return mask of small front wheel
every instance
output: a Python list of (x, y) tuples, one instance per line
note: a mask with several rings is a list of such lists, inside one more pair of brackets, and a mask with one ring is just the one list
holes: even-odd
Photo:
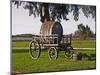
[(74, 52), (72, 46), (68, 46), (66, 50), (65, 51), (65, 57), (70, 58), (72, 58)]
[(57, 53), (57, 49), (54, 47), (50, 47), (48, 51), (49, 58), (53, 60), (56, 60), (58, 55)]
[(33, 58), (31, 59), (36, 59), (40, 56), (40, 52), (41, 50), (39, 42), (34, 39), (34, 40), (31, 41), (30, 46), (29, 52), (31, 57)]

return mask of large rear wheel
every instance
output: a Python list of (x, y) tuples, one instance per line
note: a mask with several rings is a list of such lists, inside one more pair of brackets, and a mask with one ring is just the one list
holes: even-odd
[(30, 46), (29, 52), (31, 57), (33, 58), (31, 59), (35, 59), (39, 58), (41, 49), (40, 46), (39, 42), (38, 41), (34, 39), (34, 40), (31, 41)]

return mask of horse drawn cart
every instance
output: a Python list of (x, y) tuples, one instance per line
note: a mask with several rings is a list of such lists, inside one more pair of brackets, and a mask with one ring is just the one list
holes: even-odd
[(35, 59), (39, 58), (40, 55), (42, 50), (46, 48), (47, 50), (48, 48), (48, 54), (50, 59), (57, 59), (59, 51), (61, 50), (65, 51), (65, 56), (70, 58), (71, 56), (72, 58), (73, 49), (71, 45), (71, 39), (72, 35), (63, 35), (62, 39), (60, 43), (58, 41), (58, 35), (57, 34), (53, 34), (51, 35), (43, 36), (35, 35), (34, 34), (33, 39), (30, 44), (30, 50), (29, 51), (32, 58)]

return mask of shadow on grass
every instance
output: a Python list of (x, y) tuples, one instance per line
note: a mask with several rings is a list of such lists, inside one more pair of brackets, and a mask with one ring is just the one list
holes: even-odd
[(83, 55), (82, 53), (82, 56), (85, 60), (86, 58), (91, 61), (97, 60), (96, 59), (96, 54), (88, 54), (84, 53)]
[[(96, 54), (95, 53), (93, 54), (94, 53), (89, 54), (85, 53), (81, 53), (81, 58), (85, 60), (93, 61), (96, 60)], [(28, 53), (29, 51), (29, 49), (14, 49), (13, 48), (12, 53)], [(47, 51), (47, 49), (43, 49), (45, 50), (41, 50), (43, 51)], [(79, 55), (78, 57), (80, 57)]]
[[(29, 49), (12, 49), (12, 53), (24, 53), (29, 52)], [(48, 51), (48, 49), (46, 48), (40, 50), (42, 51), (45, 52), (43, 51)]]
[(14, 49), (13, 48), (12, 53), (25, 53), (30, 51), (27, 49)]

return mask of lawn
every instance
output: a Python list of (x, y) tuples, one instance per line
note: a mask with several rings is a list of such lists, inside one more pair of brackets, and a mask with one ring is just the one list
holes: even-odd
[(13, 41), (12, 44), (12, 48), (19, 47), (29, 47), (30, 41)]
[[(50, 60), (48, 56), (47, 49), (46, 51), (42, 51), (40, 57), (36, 60), (31, 59), (30, 55), (29, 54), (29, 49), (14, 49), (16, 47), (26, 47), (28, 48), (29, 47), (29, 43), (28, 41), (26, 42), (12, 42), (12, 59), (11, 61), (12, 65), (11, 63), (12, 72), (17, 73), (33, 73), (42, 72), (46, 72), (61, 71), (68, 71), (79, 70), (94, 69), (96, 68), (96, 63), (95, 59), (93, 60), (88, 60), (83, 58), (81, 61), (74, 61), (71, 59), (66, 58), (64, 54), (64, 51), (60, 51), (59, 54), (58, 59), (56, 60)], [(77, 50), (75, 51), (76, 53), (79, 52), (89, 54), (94, 54), (95, 56), (96, 52), (95, 50)], [(91, 46), (89, 46), (89, 47), (87, 46), (85, 47), (91, 48), (93, 48), (95, 47), (95, 42), (92, 41), (90, 44)], [(73, 41), (74, 43), (73, 44), (74, 48), (76, 44), (77, 44), (79, 43), (75, 43), (75, 41)], [(86, 46), (84, 44), (82, 47), (84, 47)], [(92, 44), (94, 46), (92, 47), (92, 46)]]
[(96, 41), (94, 40), (72, 40), (72, 46), (78, 48), (95, 48), (96, 46)]
[[(72, 46), (75, 48), (95, 48), (96, 46), (95, 40), (72, 40)], [(15, 47), (29, 47), (30, 41), (13, 41), (12, 44), (13, 49)]]
[[(57, 71), (63, 71), (76, 70), (80, 70), (91, 69), (95, 69), (96, 67), (95, 60), (89, 61), (85, 60), (79, 61), (74, 61), (71, 59), (66, 58), (64, 55), (63, 51), (59, 53), (59, 56), (57, 60), (51, 60), (49, 59), (47, 51), (45, 51), (41, 52), (41, 55), (39, 59), (35, 60), (31, 59), (27, 49), (23, 50), (22, 52), (15, 50), (13, 50), (12, 55), (12, 72), (22, 73), (41, 72)], [(95, 51), (86, 51), (84, 52), (83, 50), (83, 53), (95, 53)]]

